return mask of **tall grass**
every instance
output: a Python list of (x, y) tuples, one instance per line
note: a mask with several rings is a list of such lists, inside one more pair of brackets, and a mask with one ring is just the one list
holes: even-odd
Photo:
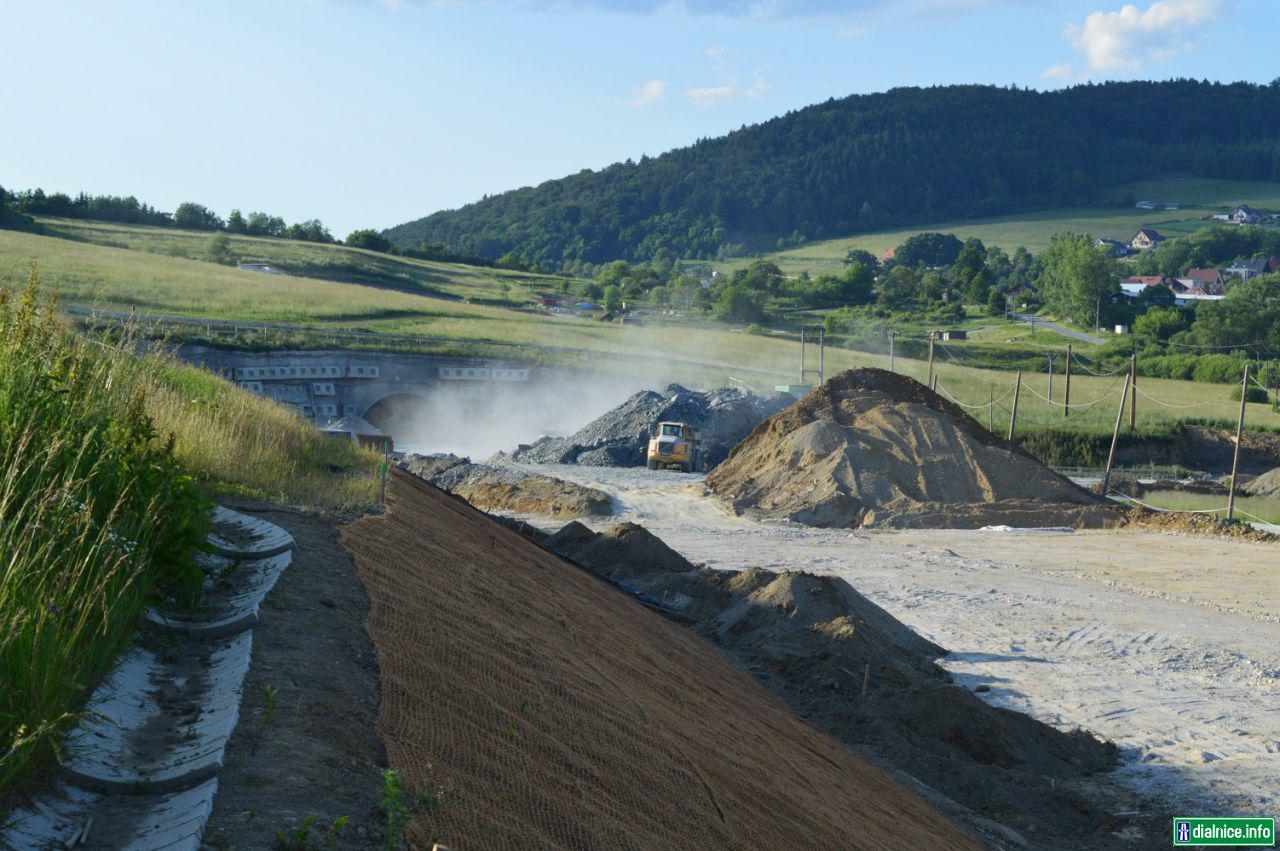
[(289, 411), (158, 351), (138, 355), (133, 340), (92, 340), (59, 327), (53, 298), (43, 299), (34, 267), (22, 292), (0, 288), (0, 818), (13, 791), (56, 758), (60, 739), (75, 721), (88, 692), (131, 638), (146, 604), (159, 599), (176, 606), (195, 601), (203, 578), (194, 558), (208, 532), (210, 497), (230, 491), (298, 505), (326, 508), (363, 508), (375, 502), (375, 454), (327, 437)]
[(117, 358), (101, 357), (85, 340), (66, 335), (56, 327), (52, 302), (40, 303), (38, 277), (33, 269), (23, 293), (0, 290), (0, 685), (0, 801), (17, 784), (52, 758), (87, 690), (127, 642), (143, 606), (155, 594), (188, 604), (200, 593), (201, 573), (194, 559), (208, 528), (208, 507), (175, 455), (173, 437), (162, 438), (145, 410), (145, 391)]

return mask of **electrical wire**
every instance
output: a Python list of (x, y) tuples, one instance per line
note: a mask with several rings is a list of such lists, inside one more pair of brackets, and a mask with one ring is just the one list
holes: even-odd
[(1120, 382), (1116, 380), (1104, 395), (1086, 403), (1080, 403), (1067, 406), (1062, 402), (1051, 399), (1045, 395), (1038, 392), (1028, 384), (1024, 384), (1023, 388), (1036, 397), (1050, 404), (1060, 408), (1067, 407), (1072, 410), (1089, 408), (1114, 396), (1118, 390)]
[(1234, 385), (1226, 393), (1214, 398), (1195, 403), (1187, 404), (1170, 403), (1153, 397), (1134, 384), (1135, 392), (1149, 401), (1167, 408), (1178, 409), (1186, 409), (1202, 407), (1208, 405), (1221, 401), (1229, 397), (1235, 389)]
[(1162, 508), (1145, 502), (1136, 498), (1115, 490), (1111, 488), (1111, 492), (1120, 497), (1143, 507), (1162, 513), (1174, 513), (1197, 514), (1211, 515), (1227, 511), (1229, 507), (1225, 506), (1221, 508), (1194, 510), (1172, 509)]

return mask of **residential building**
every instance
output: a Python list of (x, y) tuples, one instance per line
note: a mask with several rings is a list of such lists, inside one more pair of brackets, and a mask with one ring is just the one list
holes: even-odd
[(1224, 277), (1221, 270), (1217, 268), (1192, 268), (1183, 276), (1179, 276), (1179, 280), (1190, 288), (1197, 285), (1207, 294), (1221, 295), (1225, 292)]
[(1232, 223), (1240, 225), (1247, 224), (1255, 224), (1261, 221), (1261, 215), (1254, 209), (1246, 204), (1241, 204), (1229, 215), (1229, 219)]
[(1238, 261), (1225, 269), (1225, 275), (1231, 275), (1237, 277), (1243, 282), (1259, 276), (1270, 274), (1280, 271), (1280, 258), (1256, 258)]
[(1094, 242), (1095, 247), (1107, 249), (1113, 257), (1120, 258), (1128, 256), (1130, 252), (1130, 246), (1120, 241), (1103, 238), (1097, 238)]
[(1133, 236), (1130, 242), (1130, 246), (1133, 250), (1138, 251), (1149, 249), (1166, 240), (1159, 232), (1151, 228), (1142, 228)]

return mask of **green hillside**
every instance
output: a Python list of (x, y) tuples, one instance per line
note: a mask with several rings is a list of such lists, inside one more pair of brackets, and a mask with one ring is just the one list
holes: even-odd
[[(232, 239), (232, 245), (278, 263), (361, 264), (406, 276), (402, 286), (370, 285), (295, 275), (270, 276), (196, 259), (211, 237), (206, 233), (96, 223), (45, 221), (46, 235), (0, 230), (0, 284), (20, 285), (31, 262), (39, 263), (45, 283), (58, 286), (64, 303), (214, 319), (284, 323), (322, 331), (335, 328), (450, 338), (440, 351), (465, 354), (472, 350), (460, 341), (520, 343), (527, 349), (499, 349), (502, 356), (570, 364), (659, 385), (673, 379), (707, 387), (737, 380), (765, 390), (780, 382), (794, 382), (799, 364), (799, 343), (791, 336), (747, 334), (723, 323), (686, 317), (649, 317), (646, 323), (609, 324), (585, 317), (556, 316), (530, 308), (467, 303), (469, 295), (501, 293), (506, 282), (513, 304), (524, 304), (548, 282), (535, 276), (405, 260), (346, 248), (274, 239)], [(942, 389), (965, 403), (980, 404), (1009, 390), (1012, 373), (963, 366), (978, 347), (1026, 337), (1024, 332), (998, 322), (969, 343), (948, 344), (938, 366)], [(1144, 392), (1176, 407), (1143, 404), (1142, 430), (1166, 429), (1186, 416), (1227, 420), (1239, 409), (1223, 385), (1143, 378)], [(1116, 378), (1075, 377), (1073, 401), (1105, 400), (1063, 422), (1060, 412), (1035, 394), (1048, 395), (1047, 375), (1029, 375), (1019, 417), (1030, 427), (1057, 424), (1099, 433), (1109, 430)], [(827, 374), (854, 366), (888, 366), (887, 356), (829, 347), (826, 353)], [(1249, 419), (1254, 426), (1280, 427), (1280, 415), (1261, 404), (1251, 404)], [(898, 355), (896, 369), (921, 379), (927, 377), (927, 364)], [(1052, 349), (1064, 341), (1042, 332), (1030, 342)], [(334, 345), (328, 338), (309, 341), (313, 345)], [(291, 345), (308, 345), (307, 339), (291, 338)], [(815, 352), (809, 348), (809, 367), (816, 366)], [(996, 410), (995, 425), (1008, 415)]]
[(403, 248), (434, 241), (490, 259), (511, 252), (544, 268), (659, 258), (712, 259), (853, 233), (1065, 207), (1132, 207), (1113, 190), (1136, 180), (1181, 173), (1208, 179), (1275, 180), (1280, 177), (1280, 87), (1178, 80), (1161, 82), (1108, 82), (1046, 92), (986, 86), (911, 87), (829, 101), (653, 158), (623, 163), (508, 192), (389, 229), (385, 234)]
[[(843, 267), (843, 258), (850, 249), (863, 249), (880, 256), (914, 234), (927, 231), (950, 232), (963, 240), (975, 236), (988, 246), (999, 246), (1010, 252), (1020, 245), (1036, 254), (1045, 248), (1054, 232), (1067, 229), (1127, 242), (1139, 227), (1154, 227), (1167, 237), (1183, 236), (1213, 223), (1207, 217), (1244, 203), (1263, 209), (1280, 210), (1280, 183), (1269, 181), (1237, 181), (1190, 178), (1167, 178), (1138, 182), (1112, 190), (1116, 196), (1179, 204), (1177, 211), (1135, 209), (1131, 204), (1124, 207), (1066, 208), (988, 218), (972, 218), (938, 221), (911, 227), (878, 230), (847, 237), (819, 241), (762, 255), (791, 275), (806, 271), (813, 275), (837, 272)], [(724, 272), (745, 266), (751, 258), (736, 258), (713, 264)]]

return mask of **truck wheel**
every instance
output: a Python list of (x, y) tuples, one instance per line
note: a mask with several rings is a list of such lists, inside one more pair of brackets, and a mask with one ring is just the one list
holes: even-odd
[(653, 471), (657, 470), (659, 465), (656, 461), (648, 461), (647, 466), (649, 471)]

